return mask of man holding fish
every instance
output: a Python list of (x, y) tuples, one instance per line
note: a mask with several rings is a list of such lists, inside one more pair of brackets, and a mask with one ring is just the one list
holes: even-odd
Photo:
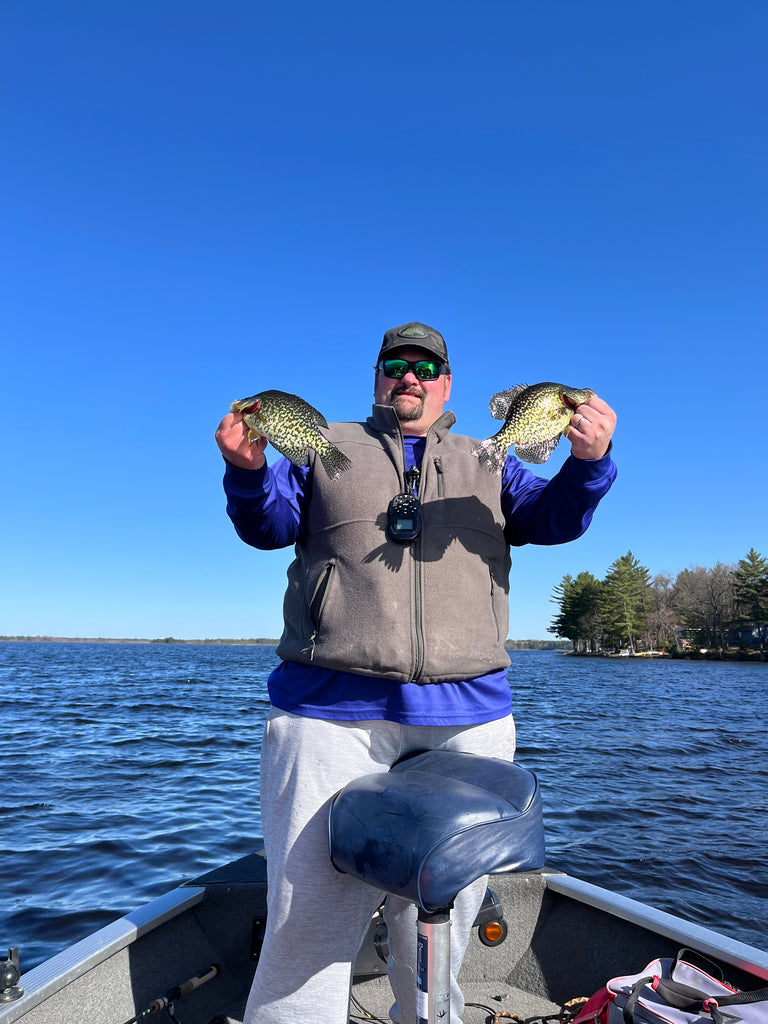
[[(594, 392), (552, 383), (518, 387), (492, 397), (491, 412), (506, 421), (498, 434), (484, 442), (451, 432), (456, 417), (446, 410), (452, 379), (445, 339), (431, 327), (414, 322), (386, 331), (377, 360), (372, 414), (365, 422), (326, 424), (322, 415), (295, 396), (270, 390), (233, 403), (215, 436), (227, 464), (224, 479), (228, 514), (242, 540), (262, 550), (296, 545), (284, 602), (284, 631), (277, 652), (282, 661), (269, 678), (271, 708), (262, 750), (260, 790), (268, 873), (268, 927), (245, 1016), (245, 1024), (285, 1024), (311, 1016), (328, 1024), (346, 1024), (352, 964), (382, 894), (332, 867), (326, 846), (329, 799), (353, 778), (384, 771), (411, 751), (441, 748), (513, 758), (515, 745), (507, 653), (510, 545), (563, 543), (580, 537), (617, 474), (609, 452), (616, 415)], [(393, 1022), (416, 1024), (415, 908), (389, 896), (385, 913), (389, 933)], [(452, 1024), (459, 1024), (464, 1001), (455, 981), (487, 883), (482, 878), (459, 895), (452, 916)], [(545, 462), (562, 435), (571, 443), (571, 455), (551, 481), (534, 476), (507, 448), (530, 461)], [(265, 455), (268, 440), (283, 456), (268, 466)]]

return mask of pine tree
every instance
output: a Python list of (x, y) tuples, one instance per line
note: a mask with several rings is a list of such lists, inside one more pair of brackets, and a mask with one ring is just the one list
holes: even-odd
[(556, 616), (548, 630), (556, 635), (571, 640), (574, 650), (589, 650), (593, 652), (598, 648), (602, 631), (601, 602), (602, 584), (590, 572), (582, 572), (574, 579), (569, 575), (565, 576), (558, 585), (553, 588), (553, 601), (560, 605), (560, 614)]
[(633, 652), (636, 646), (637, 637), (645, 631), (645, 617), (650, 579), (650, 573), (629, 550), (626, 555), (620, 557), (610, 567), (603, 584), (602, 608), (606, 634), (619, 646), (626, 646)]
[(768, 620), (768, 561), (752, 547), (744, 559), (739, 560), (738, 566), (734, 571), (734, 598), (739, 608), (741, 620), (757, 628), (761, 660), (765, 657), (764, 648), (764, 628)]
[(570, 599), (571, 612), (576, 622), (580, 639), (584, 647), (594, 653), (600, 645), (603, 631), (602, 600), (603, 584), (589, 572), (583, 571), (576, 577)]
[(570, 594), (573, 588), (573, 578), (569, 575), (565, 575), (560, 582), (553, 589), (552, 601), (559, 605), (560, 613), (553, 619), (552, 624), (548, 627), (548, 631), (561, 638), (571, 640), (575, 651), (577, 647), (578, 632), (577, 625), (568, 608)]

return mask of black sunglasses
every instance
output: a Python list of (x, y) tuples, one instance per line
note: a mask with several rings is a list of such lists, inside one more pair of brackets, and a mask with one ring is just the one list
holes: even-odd
[(425, 359), (414, 361), (410, 361), (399, 358), (391, 358), (382, 361), (382, 370), (385, 377), (393, 379), (402, 379), (409, 370), (421, 381), (429, 381), (436, 380), (442, 374), (446, 373), (446, 366), (438, 361)]

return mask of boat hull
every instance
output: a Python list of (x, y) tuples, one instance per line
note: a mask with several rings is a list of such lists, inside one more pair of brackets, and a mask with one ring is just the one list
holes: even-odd
[[(184, 1024), (208, 1024), (215, 1018), (240, 1022), (257, 959), (266, 911), (266, 862), (257, 852), (184, 884), (76, 944), (22, 976), (19, 985), (25, 994), (14, 1002), (0, 1003), (0, 1024), (123, 1024), (186, 980), (205, 973), (215, 963), (218, 975), (179, 1001), (176, 1011)], [(490, 948), (473, 936), (460, 979), (467, 1003), (480, 1003), (524, 1017), (555, 1012), (566, 1000), (591, 995), (613, 976), (637, 972), (658, 956), (674, 956), (682, 946), (694, 949), (721, 963), (727, 979), (738, 988), (757, 988), (768, 981), (768, 953), (546, 867), (540, 871), (494, 874), (489, 884), (501, 904), (509, 933), (502, 944)], [(386, 1016), (392, 1000), (384, 963), (375, 948), (375, 920), (356, 963), (353, 997), (372, 1015)], [(464, 1024), (479, 1024), (488, 1015), (467, 1009)]]

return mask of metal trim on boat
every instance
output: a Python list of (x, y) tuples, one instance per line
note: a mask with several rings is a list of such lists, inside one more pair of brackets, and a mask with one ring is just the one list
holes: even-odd
[(23, 996), (13, 1003), (1, 1006), (0, 1018), (3, 1024), (11, 1024), (51, 995), (131, 944), (139, 938), (201, 902), (206, 890), (201, 888), (176, 888), (98, 930), (70, 946), (22, 976)]
[(768, 980), (768, 953), (722, 934), (585, 881), (568, 875), (557, 873), (549, 874), (545, 870), (543, 874), (547, 887), (553, 891), (575, 899), (686, 946), (693, 945), (702, 953)]

